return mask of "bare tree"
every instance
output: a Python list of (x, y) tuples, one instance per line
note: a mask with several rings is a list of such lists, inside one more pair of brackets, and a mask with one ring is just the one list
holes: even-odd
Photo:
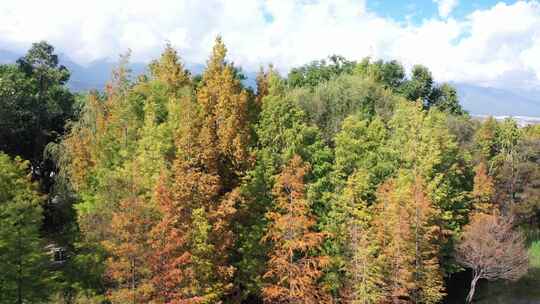
[(497, 214), (493, 214), (477, 213), (472, 216), (471, 221), (465, 228), (461, 239), (456, 249), (456, 258), (459, 263), (464, 266), (472, 269), (473, 273), (473, 278), (471, 284), (471, 288), (466, 300), (467, 304), (471, 302), (475, 292), (476, 285), (479, 279), (495, 280), (497, 279), (516, 280), (523, 276), (528, 271), (528, 255), (524, 243), (523, 235), (513, 229), (513, 219), (505, 218)]

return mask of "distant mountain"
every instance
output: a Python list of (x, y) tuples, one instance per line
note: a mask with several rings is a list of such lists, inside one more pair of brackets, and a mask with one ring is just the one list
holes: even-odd
[(517, 116), (509, 116), (505, 115), (501, 116), (483, 115), (477, 115), (473, 114), (472, 117), (481, 121), (485, 121), (488, 117), (492, 117), (498, 121), (502, 121), (508, 118), (511, 118), (516, 121), (518, 125), (522, 127), (530, 125), (535, 125), (540, 124), (540, 117)]
[[(60, 62), (70, 70), (71, 76), (68, 84), (71, 89), (75, 91), (85, 91), (93, 89), (103, 90), (106, 84), (111, 78), (112, 71), (117, 65), (117, 63), (104, 60), (95, 61), (85, 66), (80, 65), (72, 61), (68, 58), (64, 56), (60, 56)], [(133, 63), (129, 66), (132, 71), (132, 75), (135, 76), (146, 73), (146, 64), (140, 63)]]
[[(104, 60), (95, 61), (85, 66), (79, 65), (63, 54), (59, 54), (59, 59), (60, 63), (68, 68), (71, 73), (71, 76), (68, 85), (71, 89), (78, 92), (90, 90), (94, 89), (101, 90), (105, 87), (106, 83), (110, 80), (112, 71), (117, 65), (118, 63)], [(23, 55), (4, 50), (0, 50), (0, 64), (13, 63)], [(146, 64), (142, 63), (131, 63), (130, 67), (133, 77), (145, 73), (146, 73)]]
[(15, 62), (21, 56), (15, 53), (8, 51), (4, 50), (0, 50), (0, 64), (3, 64)]
[(458, 91), (458, 94), (460, 98), (460, 102), (464, 108), (472, 114), (477, 115), (512, 116), (540, 117), (540, 91), (531, 90), (527, 91), (522, 91), (506, 90), (488, 87), (481, 87), (468, 84), (459, 83), (455, 85)]
[[(117, 63), (103, 60), (93, 62), (86, 66), (82, 66), (66, 58), (61, 57), (61, 63), (64, 65), (71, 71), (71, 77), (68, 84), (71, 89), (75, 91), (87, 91), (93, 89), (102, 90), (110, 79), (112, 71), (117, 65)], [(147, 63), (136, 62), (129, 65), (133, 77), (147, 73)], [(187, 68), (194, 74), (199, 74), (203, 71), (204, 67), (203, 65), (195, 64), (187, 65)]]

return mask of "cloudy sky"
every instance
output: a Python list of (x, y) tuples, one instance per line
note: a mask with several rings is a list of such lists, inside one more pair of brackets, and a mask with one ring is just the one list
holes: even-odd
[(204, 63), (217, 33), (222, 35), (229, 49), (229, 57), (246, 70), (255, 70), (261, 65), (272, 63), (282, 71), (331, 54), (340, 54), (354, 60), (369, 56), (386, 59), (398, 59), (407, 67), (419, 62), (429, 67), (438, 81), (454, 81), (501, 88), (540, 88), (540, 1), (441, 0), (204, 0), (95, 0), (91, 1), (59, 0), (52, 1), (34, 0), (0, 0), (0, 49), (23, 53), (32, 42), (45, 39), (54, 45), (59, 52), (66, 54), (79, 64), (87, 64), (100, 59), (116, 60), (119, 53), (132, 49), (133, 61), (146, 62), (158, 55), (166, 41), (170, 41), (188, 63)]

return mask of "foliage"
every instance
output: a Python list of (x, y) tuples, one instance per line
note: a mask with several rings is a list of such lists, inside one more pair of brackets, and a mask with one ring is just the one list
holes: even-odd
[(48, 298), (52, 292), (53, 274), (47, 270), (50, 260), (45, 252), (43, 239), (38, 235), (42, 219), (42, 212), (41, 203), (43, 198), (38, 194), (36, 184), (31, 182), (27, 172), (29, 163), (23, 161), (19, 158), (12, 159), (4, 153), (0, 153), (0, 270), (1, 274), (0, 279), (0, 303), (35, 303)]
[(294, 87), (316, 87), (316, 86), (343, 74), (348, 74), (352, 73), (355, 63), (339, 55), (331, 55), (326, 61), (325, 59), (311, 62), (311, 63), (304, 66), (292, 69), (287, 76), (287, 82), (289, 86)]
[(438, 259), (441, 231), (437, 224), (440, 214), (426, 194), (425, 186), (421, 177), (414, 176), (401, 172), (396, 180), (390, 180), (383, 184), (378, 191), (378, 203), (376, 207), (376, 217), (374, 221), (375, 235), (380, 248), (380, 256), (382, 260), (384, 277), (382, 287), (387, 298), (396, 299), (408, 299), (415, 303), (438, 303), (444, 295), (441, 268)]
[(328, 258), (324, 256), (314, 256), (314, 250), (323, 243), (324, 233), (312, 231), (317, 220), (309, 212), (309, 203), (305, 199), (304, 177), (309, 169), (299, 156), (293, 156), (288, 164), (276, 179), (276, 183), (273, 189), (273, 194), (276, 199), (276, 205), (274, 210), (269, 211), (266, 215), (270, 223), (266, 234), (262, 240), (270, 242), (269, 259), (266, 272), (263, 277), (268, 282), (263, 289), (263, 295), (266, 303), (324, 303), (329, 301), (328, 295), (316, 284), (321, 275), (322, 271), (328, 262)]
[(530, 246), (528, 251), (529, 259), (529, 263), (531, 268), (540, 268), (540, 241), (534, 241)]
[(377, 82), (381, 83), (387, 87), (393, 89), (397, 89), (402, 86), (406, 79), (405, 75), (405, 71), (402, 65), (398, 61), (394, 60), (387, 62), (382, 61), (384, 60), (378, 60), (373, 63), (369, 57), (359, 62), (355, 68), (355, 73), (374, 80)]
[[(28, 243), (22, 254), (34, 263), (24, 283), (42, 286), (27, 296), (37, 298), (39, 292), (56, 291), (51, 301), (70, 303), (307, 303), (439, 303), (445, 294), (444, 277), (471, 265), (456, 263), (456, 241), (462, 246), (479, 217), (500, 208), (503, 214), (514, 216), (516, 225), (536, 226), (540, 212), (540, 130), (536, 127), (520, 128), (514, 120), (474, 120), (461, 109), (455, 87), (436, 83), (427, 67), (414, 66), (409, 77), (400, 62), (365, 59), (355, 63), (337, 55), (294, 69), (283, 79), (271, 65), (257, 74), (257, 91), (244, 87), (242, 70), (227, 59), (227, 48), (218, 36), (202, 75), (192, 77), (175, 49), (167, 43), (161, 56), (148, 65), (148, 74), (132, 77), (129, 67), (129, 52), (121, 57), (105, 90), (74, 96), (64, 87), (70, 74), (60, 65), (51, 45), (36, 43), (16, 65), (0, 65), (0, 148), (11, 154), (21, 154), (32, 162), (31, 168), (1, 155), (0, 160), (3, 192), (10, 193), (3, 210), (0, 245), (8, 249), (3, 268), (12, 269), (17, 237), (13, 224), (22, 218), (27, 232), (20, 240)], [(41, 267), (44, 258), (40, 233), (67, 249), (67, 259), (59, 267), (59, 272)], [(30, 169), (49, 197), (42, 213), (35, 186), (25, 177)], [(9, 290), (10, 297), (17, 281), (9, 277)]]
[(63, 133), (66, 122), (74, 117), (74, 95), (65, 87), (70, 75), (68, 70), (58, 62), (58, 57), (54, 52), (54, 48), (49, 44), (43, 41), (38, 43), (34, 43), (25, 56), (20, 58), (16, 64), (0, 65), (0, 150), (12, 156), (18, 156), (31, 161), (34, 173), (44, 178), (50, 173), (51, 169), (43, 161), (43, 150), (49, 142), (57, 140)]

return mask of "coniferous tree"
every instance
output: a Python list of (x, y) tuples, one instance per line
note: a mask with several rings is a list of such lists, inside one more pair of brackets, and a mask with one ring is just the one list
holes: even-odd
[(268, 303), (324, 303), (330, 301), (329, 296), (318, 284), (324, 268), (328, 263), (328, 258), (324, 256), (315, 256), (316, 250), (322, 243), (325, 237), (323, 233), (314, 231), (316, 220), (310, 211), (308, 202), (305, 197), (305, 190), (304, 179), (309, 169), (298, 155), (293, 157), (277, 178), (273, 191), (276, 202), (275, 209), (267, 213), (270, 223), (264, 240), (270, 243), (269, 260), (264, 278), (267, 283), (263, 289), (264, 300)]
[(412, 170), (412, 175), (422, 178), (426, 192), (434, 207), (441, 216), (441, 220), (435, 222), (440, 228), (440, 242), (445, 271), (450, 272), (458, 270), (452, 262), (452, 240), (449, 236), (458, 234), (460, 229), (466, 222), (470, 206), (468, 195), (472, 188), (473, 173), (465, 158), (466, 156), (460, 153), (459, 147), (454, 136), (450, 133), (447, 127), (447, 114), (432, 109), (428, 112), (423, 111), (420, 104), (401, 103), (396, 106), (396, 112), (389, 123), (392, 133), (389, 145), (393, 152), (393, 160), (396, 168)]
[(342, 298), (346, 303), (357, 304), (362, 304), (379, 303), (384, 295), (383, 288), (383, 273), (378, 253), (380, 249), (379, 245), (375, 240), (372, 211), (366, 200), (369, 185), (369, 181), (366, 170), (360, 170), (353, 173), (347, 181), (347, 184), (340, 199), (345, 201), (345, 213), (350, 217), (344, 222), (345, 226), (341, 233), (346, 235), (347, 246), (346, 251), (345, 258), (348, 262), (345, 265), (347, 277), (342, 293)]
[(438, 240), (441, 234), (440, 229), (437, 223), (440, 219), (438, 211), (433, 205), (431, 199), (427, 196), (424, 183), (421, 177), (414, 175), (414, 180), (410, 186), (410, 196), (413, 212), (411, 222), (414, 233), (415, 254), (414, 277), (414, 281), (415, 285), (412, 293), (412, 297), (415, 303), (439, 303), (445, 294), (439, 259), (438, 260), (440, 250)]
[(484, 162), (480, 162), (475, 168), (474, 185), (472, 193), (473, 202), (473, 206), (474, 210), (480, 212), (484, 213), (489, 214), (493, 211), (494, 206), (492, 201), (495, 194), (495, 190), (494, 186), (493, 179), (488, 175), (486, 166)]
[(414, 256), (414, 247), (412, 242), (413, 232), (411, 230), (408, 206), (401, 203), (402, 198), (395, 181), (389, 180), (380, 187), (377, 193), (378, 202), (375, 210), (377, 215), (374, 220), (374, 224), (377, 237), (377, 242), (381, 245), (380, 257), (383, 264), (384, 284), (382, 287), (385, 299), (397, 301), (410, 298), (410, 291), (414, 287), (413, 280)]
[(491, 168), (491, 164), (492, 158), (497, 154), (497, 150), (496, 135), (498, 122), (492, 117), (490, 117), (484, 121), (476, 131), (474, 135), (474, 140), (476, 153), (478, 154), (477, 158), (487, 163), (488, 173), (493, 173)]
[(230, 275), (230, 270), (225, 274), (221, 265), (217, 264), (217, 255), (212, 244), (208, 244), (209, 238), (208, 220), (203, 207), (210, 200), (216, 196), (218, 178), (204, 173), (197, 169), (192, 168), (186, 160), (177, 159), (172, 169), (173, 178), (169, 194), (162, 184), (158, 186), (156, 195), (161, 213), (161, 219), (153, 229), (153, 281), (157, 288), (156, 292), (160, 298), (181, 301), (190, 301), (208, 303), (217, 300), (231, 287), (222, 282)]
[(190, 77), (189, 73), (185, 68), (178, 55), (177, 51), (173, 48), (171, 44), (167, 44), (159, 59), (152, 62), (149, 67), (151, 74), (155, 80), (163, 84), (167, 85), (168, 89), (173, 93), (179, 91), (183, 87), (190, 84)]
[(440, 234), (439, 227), (435, 224), (438, 220), (437, 209), (433, 207), (432, 203), (426, 194), (423, 182), (419, 175), (413, 178), (401, 172), (397, 179), (386, 182), (379, 190), (375, 224), (377, 232), (377, 240), (381, 247), (380, 254), (384, 264), (385, 280), (384, 289), (390, 299), (407, 299), (415, 303), (437, 303), (444, 297), (442, 274), (440, 267), (438, 238)]
[(0, 152), (0, 284), (0, 303), (10, 304), (37, 303), (48, 299), (52, 292), (52, 274), (48, 268), (50, 261), (45, 252), (44, 245), (39, 232), (42, 219), (42, 209), (40, 205), (43, 198), (37, 193), (37, 185), (31, 182), (28, 172), (28, 162), (23, 162), (19, 157), (13, 160), (5, 154)]
[(331, 65), (321, 62), (294, 71), (288, 79), (283, 79), (271, 68), (258, 74), (256, 95), (243, 88), (241, 70), (226, 60), (226, 48), (219, 36), (201, 78), (192, 79), (174, 49), (168, 44), (161, 57), (149, 65), (150, 74), (131, 80), (125, 55), (104, 95), (91, 93), (84, 103), (79, 120), (69, 124), (70, 131), (59, 147), (63, 154), (58, 163), (61, 178), (69, 179), (77, 211), (80, 240), (88, 254), (79, 249), (73, 260), (79, 269), (105, 267), (109, 278), (88, 294), (108, 288), (108, 296), (114, 303), (253, 303), (264, 301), (271, 303), (379, 303), (392, 302), (438, 303), (444, 294), (442, 276), (459, 270), (453, 260), (454, 242), (474, 209), (477, 214), (488, 212), (493, 201), (509, 202), (507, 210), (533, 222), (537, 209), (536, 191), (537, 138), (511, 121), (499, 123), (492, 119), (480, 124), (472, 140), (475, 123), (462, 113), (455, 90), (449, 85), (436, 86), (428, 68), (416, 67), (409, 81), (397, 62), (347, 62), (337, 56)]
[(227, 49), (219, 36), (215, 44), (202, 79), (203, 86), (197, 91), (197, 101), (200, 106), (203, 122), (200, 133), (201, 146), (206, 147), (216, 146), (211, 149), (207, 147), (203, 153), (203, 160), (207, 163), (209, 172), (214, 171), (222, 177), (227, 191), (231, 190), (229, 183), (235, 183), (242, 171), (246, 169), (248, 157), (247, 149), (250, 143), (248, 120), (248, 94), (242, 87), (240, 82), (235, 76), (234, 67), (225, 60)]
[(187, 217), (187, 206), (183, 206), (173, 199), (172, 194), (168, 189), (171, 186), (167, 184), (167, 176), (162, 173), (155, 190), (154, 199), (161, 218), (151, 230), (151, 237), (150, 241), (151, 245), (149, 260), (151, 275), (150, 281), (152, 285), (152, 299), (157, 303), (199, 303), (203, 299), (202, 295), (197, 295), (197, 291), (190, 288), (194, 278), (194, 273), (190, 269), (190, 265), (192, 257), (189, 246), (189, 220)]
[(142, 199), (138, 195), (138, 188), (134, 180), (130, 190), (131, 192), (130, 196), (122, 200), (117, 211), (113, 212), (111, 222), (111, 228), (112, 232), (109, 236), (103, 243), (106, 250), (111, 254), (107, 262), (107, 276), (115, 283), (115, 288), (110, 291), (109, 297), (112, 303), (131, 303), (135, 304), (148, 302), (152, 291), (152, 286), (150, 283), (150, 267), (148, 263), (148, 259), (150, 251), (149, 238), (149, 233), (155, 221), (155, 210)]
[[(240, 196), (240, 184), (241, 178), (250, 165), (248, 150), (250, 143), (250, 129), (248, 117), (248, 94), (242, 87), (233, 66), (225, 61), (226, 49), (220, 37), (218, 37), (202, 79), (202, 85), (197, 92), (196, 104), (188, 105), (193, 109), (187, 114), (186, 128), (180, 131), (177, 146), (181, 165), (177, 166), (176, 176), (192, 174), (198, 175), (192, 182), (197, 183), (197, 191), (189, 190), (185, 195), (192, 195), (190, 199), (194, 209), (200, 209), (198, 220), (205, 222), (211, 227), (204, 237), (213, 253), (210, 261), (213, 270), (207, 281), (199, 283), (211, 285), (218, 297), (231, 291), (234, 268), (231, 264), (231, 250), (235, 239), (232, 222)], [(205, 223), (199, 223), (201, 228)], [(209, 258), (205, 253), (203, 258)]]

